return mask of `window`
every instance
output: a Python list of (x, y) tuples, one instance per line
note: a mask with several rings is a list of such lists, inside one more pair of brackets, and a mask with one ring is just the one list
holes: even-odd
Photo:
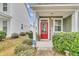
[(61, 31), (61, 26), (55, 26), (55, 31)]
[(4, 30), (7, 34), (7, 21), (3, 21), (3, 32)]
[(58, 27), (60, 25), (61, 27), (61, 20), (55, 20), (55, 23)]
[(21, 28), (23, 31), (23, 24), (21, 24)]
[(45, 34), (46, 30), (46, 23), (42, 23), (42, 32), (44, 32)]
[(55, 31), (61, 31), (61, 20), (55, 20)]
[(7, 3), (3, 3), (3, 11), (7, 11)]

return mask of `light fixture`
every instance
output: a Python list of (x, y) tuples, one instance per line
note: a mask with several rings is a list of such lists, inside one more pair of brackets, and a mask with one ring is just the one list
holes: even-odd
[(53, 14), (52, 12), (51, 14)]

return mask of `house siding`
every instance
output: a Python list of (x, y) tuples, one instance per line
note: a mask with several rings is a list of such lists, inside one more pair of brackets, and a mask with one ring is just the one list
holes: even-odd
[[(11, 33), (16, 32), (17, 33), (29, 31), (29, 27), (28, 14), (26, 13), (28, 13), (26, 8), (24, 4), (22, 3), (16, 4), (18, 3), (14, 3), (13, 5), (12, 3), (12, 11), (13, 9), (12, 16), (13, 18), (11, 20)], [(21, 29), (21, 24), (23, 24), (23, 29)], [(16, 27), (15, 28), (15, 26), (16, 26)]]
[(79, 31), (79, 11), (78, 13), (78, 33)]
[[(11, 19), (6, 19), (5, 15), (4, 18), (4, 19), (8, 21), (7, 24), (8, 22), (7, 27), (8, 27), (7, 30), (7, 37), (11, 36), (12, 33), (18, 33), (19, 34), (21, 32), (26, 32), (30, 31), (30, 28), (28, 27), (30, 27), (28, 15), (28, 12), (26, 8), (24, 3), (8, 3), (8, 8), (7, 12), (3, 12), (2, 8), (3, 10), (2, 5), (2, 3), (0, 3), (0, 8), (1, 6), (0, 11), (2, 13), (8, 15), (12, 17)], [(2, 23), (3, 19), (1, 19), (1, 14), (0, 16), (0, 27), (1, 29), (0, 30), (3, 30), (3, 24)], [(21, 24), (23, 24), (23, 29), (21, 29)]]
[(66, 32), (71, 32), (71, 16), (69, 16), (64, 19), (63, 20), (63, 31)]

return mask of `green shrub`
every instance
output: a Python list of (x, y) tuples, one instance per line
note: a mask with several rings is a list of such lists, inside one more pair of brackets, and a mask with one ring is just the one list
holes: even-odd
[(21, 36), (25, 36), (26, 35), (25, 32), (21, 32), (20, 35)]
[(56, 33), (54, 34), (52, 39), (53, 45), (56, 50), (60, 52), (64, 52), (66, 50), (70, 52), (70, 55), (77, 56), (79, 56), (79, 33), (77, 32), (68, 32), (64, 33), (66, 32), (62, 32), (60, 33)]
[(22, 51), (17, 54), (17, 56), (34, 56), (35, 55), (34, 50), (35, 49), (27, 49), (29, 50)]
[(18, 38), (20, 36), (16, 33), (12, 33), (11, 38)]
[(32, 39), (25, 39), (23, 42), (23, 44), (33, 45), (32, 44)]
[(29, 33), (28, 31), (28, 35), (31, 40), (33, 38), (33, 34), (31, 30)]
[(33, 32), (31, 30), (30, 32), (26, 32), (26, 34), (30, 37), (28, 38), (33, 39)]
[(33, 47), (25, 44), (21, 44), (17, 46), (16, 46), (15, 50), (15, 54), (20, 53), (18, 52), (24, 51), (29, 49), (33, 49), (31, 48)]
[(6, 33), (4, 31), (0, 31), (0, 41), (6, 37)]
[(29, 32), (26, 32), (27, 35)]

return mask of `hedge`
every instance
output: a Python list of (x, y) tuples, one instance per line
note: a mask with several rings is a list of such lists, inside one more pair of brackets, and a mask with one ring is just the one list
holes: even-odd
[(26, 39), (21, 43), (23, 44), (32, 45), (32, 39)]
[(20, 36), (16, 33), (12, 33), (11, 38), (18, 38)]
[(15, 55), (17, 56), (35, 56), (35, 50), (33, 49), (27, 49), (27, 50), (19, 52), (19, 53)]
[(4, 31), (0, 31), (0, 41), (6, 37), (6, 33)]
[(32, 40), (30, 39), (25, 39), (22, 43), (16, 46), (14, 52), (15, 50), (15, 55), (20, 56), (32, 56), (36, 55), (36, 51), (35, 53), (36, 49), (32, 47)]
[(18, 35), (23, 36), (27, 35), (26, 34), (25, 32), (22, 32)]
[(15, 50), (15, 54), (18, 54), (19, 52), (27, 50), (32, 49), (32, 46), (31, 46), (24, 44), (19, 44), (21, 45), (16, 46)]
[(61, 33), (56, 33), (54, 34), (52, 39), (53, 45), (55, 49), (56, 50), (60, 52), (69, 51), (70, 55), (75, 56), (79, 56), (79, 32), (59, 32)]
[(33, 39), (33, 32), (31, 31), (26, 33), (27, 35), (28, 33), (29, 38), (32, 39)]

